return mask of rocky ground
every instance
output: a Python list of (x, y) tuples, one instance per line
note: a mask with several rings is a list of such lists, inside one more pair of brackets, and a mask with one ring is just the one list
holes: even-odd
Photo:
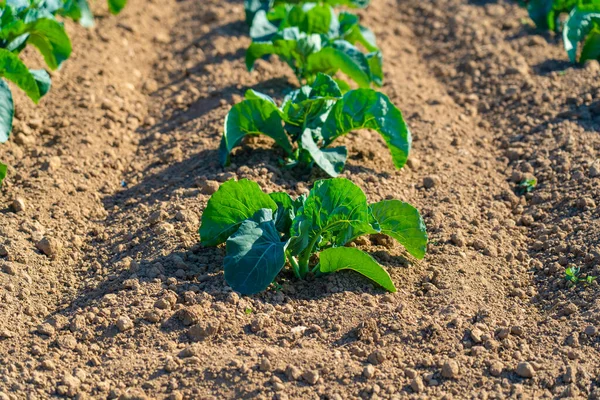
[[(376, 0), (359, 14), (377, 35), (385, 60), (385, 92), (403, 112), (415, 137), (409, 166), (396, 172), (383, 142), (373, 132), (359, 131), (343, 138), (351, 156), (344, 175), (362, 187), (371, 202), (391, 197), (414, 203), (425, 218), (431, 241), (424, 261), (415, 261), (396, 244), (374, 236), (356, 243), (387, 268), (400, 291), (389, 295), (352, 272), (300, 283), (288, 272), (278, 282), (281, 287), (252, 297), (240, 297), (225, 284), (222, 272), (224, 249), (200, 247), (197, 232), (208, 197), (228, 178), (251, 178), (267, 191), (307, 192), (319, 173), (308, 176), (278, 168), (279, 150), (263, 137), (235, 151), (230, 168), (221, 168), (216, 155), (225, 114), (251, 87), (279, 98), (298, 82), (280, 61), (259, 62), (255, 72), (247, 73), (243, 59), (249, 41), (241, 1), (132, 0), (121, 16), (113, 17), (97, 3), (101, 17), (92, 31), (68, 23), (76, 53), (53, 78), (53, 89), (37, 108), (18, 95), (14, 138), (0, 149), (2, 159), (12, 165), (0, 200), (0, 399), (71, 397), (80, 399), (311, 398), (413, 398), (600, 397), (600, 301), (598, 284), (571, 286), (565, 280), (565, 267), (576, 266), (583, 274), (600, 275), (600, 67), (596, 61), (579, 68), (568, 63), (559, 36), (536, 32), (524, 11), (511, 2), (452, 0)], [(518, 184), (534, 176), (539, 184), (526, 194)]]

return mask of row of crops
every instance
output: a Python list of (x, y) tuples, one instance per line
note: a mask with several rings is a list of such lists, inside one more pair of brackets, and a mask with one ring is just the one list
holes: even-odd
[[(7, 141), (12, 130), (14, 114), (14, 103), (12, 93), (6, 81), (10, 81), (20, 89), (36, 104), (51, 89), (51, 77), (45, 69), (29, 69), (19, 56), (28, 46), (32, 46), (40, 52), (48, 69), (55, 71), (70, 57), (72, 50), (71, 42), (59, 18), (69, 18), (87, 27), (94, 25), (94, 17), (87, 0), (0, 0), (0, 78), (0, 110), (0, 144)], [(118, 14), (126, 4), (126, 0), (108, 0), (109, 11), (113, 14)], [(8, 167), (0, 161), (0, 187), (6, 175)]]
[(423, 259), (428, 239), (424, 222), (416, 208), (400, 200), (387, 200), (368, 204), (366, 194), (351, 181), (337, 176), (344, 169), (348, 153), (347, 147), (334, 145), (335, 140), (354, 130), (366, 128), (378, 132), (386, 142), (395, 168), (403, 168), (408, 158), (411, 146), (411, 134), (401, 112), (386, 95), (372, 88), (383, 85), (383, 58), (373, 32), (361, 24), (358, 16), (350, 12), (338, 12), (332, 7), (341, 5), (351, 8), (367, 7), (368, 0), (331, 0), (318, 3), (250, 0), (246, 2), (246, 15), (252, 41), (246, 53), (246, 65), (250, 71), (258, 59), (274, 54), (291, 67), (303, 87), (281, 94), (282, 103), (262, 93), (248, 90), (243, 101), (233, 106), (226, 117), (219, 151), (221, 164), (230, 164), (231, 153), (247, 136), (266, 135), (276, 142), (283, 167), (306, 170), (316, 169), (331, 178), (317, 181), (308, 194), (293, 198), (284, 192), (264, 193), (257, 183), (247, 180), (225, 182), (210, 199), (203, 213), (200, 234), (202, 243), (208, 247), (226, 243), (224, 266), (225, 279), (233, 289), (243, 294), (252, 294), (265, 290), (287, 265), (298, 280), (348, 269), (360, 273), (388, 291), (395, 292), (396, 288), (387, 271), (368, 253), (346, 245), (363, 235), (384, 234), (398, 241), (414, 258)]

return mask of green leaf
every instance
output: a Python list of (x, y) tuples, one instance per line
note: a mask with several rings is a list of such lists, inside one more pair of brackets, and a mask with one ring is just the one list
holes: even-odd
[(42, 55), (46, 63), (50, 69), (54, 70), (58, 69), (65, 60), (69, 58), (72, 50), (71, 43), (66, 33), (62, 24), (54, 20), (44, 18), (38, 20), (31, 24), (30, 28), (28, 29), (29, 35), (27, 42), (30, 43), (38, 49)]
[(366, 49), (371, 52), (379, 51), (374, 33), (369, 29), (360, 25), (358, 16), (347, 12), (342, 12), (339, 16), (339, 38), (347, 41), (352, 44), (360, 43)]
[(6, 178), (8, 169), (7, 165), (6, 165), (1, 162), (0, 163), (0, 186), (1, 188), (4, 179)]
[(270, 101), (258, 98), (245, 100), (233, 106), (225, 118), (224, 131), (220, 147), (220, 155), (221, 163), (226, 166), (230, 163), (230, 154), (233, 148), (241, 144), (243, 137), (247, 135), (256, 135), (263, 134), (272, 138), (286, 153), (291, 154), (293, 150), (292, 145), (283, 128), (283, 121), (280, 115), (279, 109)]
[(287, 18), (282, 22), (282, 27), (298, 27), (301, 32), (308, 34), (328, 34), (335, 35), (339, 29), (339, 23), (336, 15), (332, 7), (328, 5), (321, 5), (314, 3), (309, 3), (292, 7), (287, 14)]
[(259, 210), (266, 208), (276, 211), (278, 206), (269, 196), (262, 191), (256, 182), (245, 179), (238, 181), (230, 180), (222, 184), (218, 190), (212, 195), (202, 216), (202, 223), (199, 231), (202, 244), (208, 246), (215, 246), (226, 241), (229, 236), (236, 232), (241, 223), (247, 219), (252, 217)]
[(276, 25), (271, 22), (264, 10), (260, 10), (256, 12), (253, 18), (252, 23), (249, 34), (253, 41), (263, 42), (266, 41), (270, 41), (273, 36), (280, 30)]
[(320, 271), (323, 273), (330, 273), (347, 269), (355, 271), (370, 279), (388, 291), (393, 293), (397, 291), (394, 284), (386, 270), (382, 267), (368, 254), (356, 248), (344, 247), (336, 247), (324, 250), (320, 254)]
[(286, 243), (281, 241), (280, 235), (275, 226), (271, 209), (260, 209), (252, 219), (244, 221), (236, 232), (227, 241), (226, 249), (227, 254), (224, 260), (224, 273), (226, 282), (236, 291), (246, 295), (254, 294), (265, 290), (274, 280), (284, 266), (286, 259), (285, 253)]
[(385, 200), (380, 202), (370, 205), (371, 214), (376, 222), (375, 226), (378, 231), (395, 239), (406, 248), (407, 251), (417, 259), (422, 259), (426, 253), (427, 247), (428, 237), (425, 224), (421, 216), (416, 208), (409, 204), (398, 200)]
[(108, 5), (110, 13), (114, 15), (118, 14), (125, 6), (127, 2), (127, 0), (108, 0)]
[(313, 74), (320, 72), (330, 75), (334, 75), (339, 71), (343, 72), (360, 86), (365, 88), (370, 86), (371, 79), (371, 75), (369, 63), (366, 57), (361, 51), (351, 44), (343, 40), (336, 40), (326, 47), (319, 51), (308, 56), (306, 70)]
[(66, 0), (63, 8), (58, 12), (64, 16), (70, 18), (79, 23), (84, 27), (89, 28), (94, 26), (94, 18), (91, 9), (87, 0)]
[(595, 27), (588, 35), (581, 52), (580, 58), (580, 62), (584, 62), (588, 60), (596, 60), (600, 59), (600, 27)]
[(563, 36), (564, 46), (571, 61), (576, 63), (578, 46), (589, 34), (591, 37), (591, 43), (583, 45), (586, 52), (582, 51), (580, 62), (583, 62), (597, 54), (596, 34), (590, 35), (595, 30), (600, 29), (600, 6), (578, 6), (571, 11), (563, 29)]
[(309, 129), (305, 129), (299, 141), (299, 147), (302, 149), (307, 151), (314, 162), (331, 177), (335, 177), (339, 175), (343, 169), (345, 165), (347, 157), (347, 150), (345, 147), (325, 148), (319, 148), (313, 138), (312, 131)]
[(342, 246), (362, 234), (369, 233), (376, 233), (368, 223), (369, 219), (368, 208), (364, 192), (357, 186), (349, 180), (344, 178), (331, 179), (316, 181), (302, 208), (298, 211), (291, 230), (292, 236), (302, 236), (302, 230), (299, 224), (306, 223), (307, 234), (309, 239), (309, 243), (314, 243), (321, 247), (328, 244)]
[(381, 134), (391, 153), (395, 168), (402, 168), (407, 160), (411, 146), (412, 138), (401, 112), (392, 104), (386, 95), (370, 89), (358, 89), (346, 93), (341, 100), (337, 102), (329, 114), (321, 132), (326, 146), (338, 137), (353, 130), (365, 128), (374, 130)]
[(51, 79), (47, 71), (43, 70), (28, 70), (33, 77), (35, 81), (39, 91), (41, 98), (48, 93), (51, 87)]
[(250, 25), (253, 21), (257, 12), (261, 10), (265, 12), (269, 11), (274, 5), (274, 0), (245, 0), (244, 2), (246, 18), (246, 22)]
[(269, 194), (270, 198), (277, 204), (276, 222), (276, 226), (279, 232), (288, 235), (290, 230), (292, 222), (295, 216), (294, 202), (288, 194), (284, 192), (275, 192)]
[(4, 49), (0, 49), (0, 75), (13, 82), (20, 88), (37, 104), (43, 93), (41, 93), (35, 78), (18, 56)]
[(376, 51), (366, 55), (367, 60), (369, 64), (371, 75), (371, 80), (378, 86), (382, 86), (384, 77), (383, 68), (383, 60), (381, 52)]
[(0, 143), (3, 143), (7, 141), (11, 133), (14, 114), (14, 105), (12, 95), (10, 89), (4, 80), (0, 80)]

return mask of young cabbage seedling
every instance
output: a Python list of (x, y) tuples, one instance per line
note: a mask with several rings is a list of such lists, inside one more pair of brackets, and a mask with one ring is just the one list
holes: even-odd
[[(343, 72), (361, 87), (369, 87), (372, 83), (380, 87), (383, 82), (382, 56), (376, 42), (375, 35), (367, 28), (359, 24), (359, 17), (346, 11), (337, 15), (331, 6), (313, 3), (306, 3), (301, 5), (280, 5), (268, 12), (261, 10), (256, 13), (251, 24), (250, 32), (253, 42), (247, 50), (246, 61), (248, 69), (252, 70), (256, 60), (270, 54), (276, 54), (292, 68), (300, 81), (313, 82), (318, 72), (333, 75), (339, 71)], [(355, 46), (359, 44), (369, 52), (365, 54)]]
[[(258, 11), (263, 11), (268, 12), (273, 8), (281, 5), (302, 4), (311, 1), (301, 0), (244, 0), (245, 5), (246, 21), (249, 25), (251, 24), (255, 15)], [(343, 6), (351, 8), (364, 8), (368, 6), (371, 0), (321, 0), (320, 3), (335, 6)]]
[[(4, 79), (12, 81), (16, 86), (23, 90), (32, 101), (37, 104), (42, 96), (49, 91), (51, 84), (50, 75), (44, 70), (37, 70), (29, 69), (19, 57), (19, 53), (29, 44), (37, 48), (43, 57), (49, 69), (54, 70), (58, 69), (65, 60), (69, 58), (72, 50), (70, 41), (64, 29), (63, 24), (55, 20), (51, 13), (38, 7), (36, 3), (28, 1), (9, 1), (0, 3), (0, 73), (0, 87), (0, 144), (8, 140), (12, 128), (14, 113), (14, 104), (12, 94), (8, 85)], [(6, 175), (6, 166), (2, 164), (0, 168), (0, 185)]]
[[(425, 225), (419, 213), (412, 205), (396, 200), (387, 200), (369, 204), (363, 191), (349, 180), (341, 178), (317, 181), (308, 195), (293, 199), (284, 192), (265, 194), (255, 182), (247, 180), (225, 182), (211, 197), (203, 214), (199, 232), (202, 244), (212, 247), (226, 242), (226, 256), (224, 260), (224, 273), (226, 282), (235, 290), (243, 294), (253, 294), (265, 290), (275, 279), (287, 262), (298, 279), (304, 279), (311, 273), (315, 275), (327, 274), (346, 269), (353, 270), (370, 279), (390, 292), (395, 292), (396, 288), (389, 275), (370, 255), (356, 248), (344, 246), (361, 235), (381, 233), (396, 239), (410, 254), (419, 259), (424, 258), (428, 239)], [(319, 258), (318, 263), (311, 262), (316, 254)]]
[(600, 0), (594, 0), (593, 4), (579, 5), (572, 10), (567, 19), (563, 31), (563, 36), (564, 46), (571, 62), (577, 62), (578, 50), (579, 43), (583, 42), (578, 62), (583, 63), (588, 60), (600, 60)]
[(316, 164), (330, 176), (335, 177), (343, 170), (347, 156), (346, 147), (328, 147), (335, 139), (353, 130), (365, 128), (374, 130), (381, 134), (391, 153), (394, 164), (397, 168), (403, 167), (407, 160), (411, 145), (411, 135), (400, 111), (392, 104), (387, 96), (372, 89), (356, 89), (343, 94), (335, 81), (327, 75), (319, 74), (312, 85), (303, 87), (286, 96), (280, 109), (274, 100), (266, 95), (250, 90), (246, 94), (245, 100), (233, 106), (225, 120), (224, 132), (220, 147), (220, 157), (223, 165), (229, 165), (231, 150), (240, 145), (244, 136), (263, 134), (273, 138), (286, 152), (289, 166), (304, 166), (309, 168)]

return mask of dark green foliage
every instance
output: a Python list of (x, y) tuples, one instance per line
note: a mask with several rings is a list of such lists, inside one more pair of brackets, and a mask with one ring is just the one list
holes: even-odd
[[(202, 244), (215, 245), (226, 241), (226, 256), (224, 262), (225, 279), (233, 289), (244, 294), (254, 294), (266, 289), (288, 262), (297, 277), (303, 279), (310, 273), (317, 275), (330, 273), (345, 269), (353, 270), (365, 276), (389, 291), (394, 292), (396, 288), (387, 272), (368, 254), (358, 249), (344, 246), (361, 235), (379, 233), (389, 235), (403, 245), (410, 254), (419, 259), (424, 258), (427, 242), (427, 232), (421, 216), (413, 206), (396, 200), (388, 200), (369, 205), (363, 191), (349, 180), (341, 178), (316, 181), (309, 195), (293, 200), (285, 193), (264, 194), (256, 183), (246, 180), (225, 182), (210, 199), (202, 217), (200, 232)], [(311, 259), (318, 253), (320, 261), (312, 266)]]
[(331, 77), (319, 73), (312, 85), (303, 87), (286, 96), (281, 107), (278, 108), (274, 100), (267, 96), (251, 90), (247, 92), (245, 100), (233, 106), (226, 118), (224, 132), (220, 148), (220, 156), (222, 164), (228, 166), (232, 149), (241, 144), (243, 136), (263, 134), (273, 138), (286, 154), (288, 167), (299, 166), (311, 168), (315, 164), (332, 177), (336, 176), (343, 170), (347, 156), (346, 147), (329, 147), (337, 138), (351, 131), (364, 128), (379, 132), (390, 150), (394, 164), (398, 168), (403, 167), (407, 160), (411, 145), (411, 135), (400, 111), (392, 104), (387, 96), (371, 89), (356, 89), (343, 94), (338, 85)]

